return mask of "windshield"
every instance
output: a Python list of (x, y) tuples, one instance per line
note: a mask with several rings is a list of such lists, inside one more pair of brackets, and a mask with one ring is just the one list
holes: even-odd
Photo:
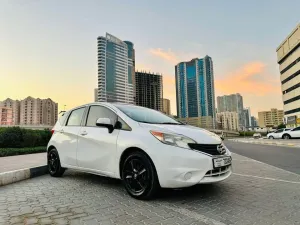
[(130, 105), (115, 105), (115, 106), (132, 119), (138, 122), (154, 124), (173, 124), (180, 125), (183, 124), (162, 113), (158, 111), (143, 107)]

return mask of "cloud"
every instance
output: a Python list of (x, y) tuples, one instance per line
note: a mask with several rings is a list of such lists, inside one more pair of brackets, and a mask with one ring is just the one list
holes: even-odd
[(167, 61), (173, 63), (171, 64), (176, 64), (180, 61), (179, 60), (175, 53), (170, 49), (167, 51), (164, 50), (160, 48), (154, 48), (156, 49), (151, 49), (149, 50), (151, 54), (152, 54), (161, 58), (165, 59)]
[(216, 94), (230, 94), (234, 93), (249, 94), (258, 96), (262, 96), (274, 93), (278, 94), (280, 91), (280, 86), (279, 81), (275, 80), (266, 70), (266, 65), (261, 62), (251, 62), (246, 64), (232, 72), (225, 74), (222, 79), (215, 79), (215, 86)]

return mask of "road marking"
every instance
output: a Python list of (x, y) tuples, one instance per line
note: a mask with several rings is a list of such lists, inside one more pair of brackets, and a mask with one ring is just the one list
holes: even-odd
[(205, 216), (201, 214), (195, 212), (182, 208), (175, 207), (169, 206), (165, 206), (165, 207), (181, 214), (186, 216), (203, 222), (209, 225), (227, 225), (223, 223), (213, 219)]
[(244, 174), (235, 173), (231, 173), (238, 176), (249, 177), (261, 179), (276, 181), (283, 182), (287, 183), (300, 184), (300, 180), (299, 182), (295, 181), (291, 181), (279, 179), (274, 178), (264, 177), (257, 176)]

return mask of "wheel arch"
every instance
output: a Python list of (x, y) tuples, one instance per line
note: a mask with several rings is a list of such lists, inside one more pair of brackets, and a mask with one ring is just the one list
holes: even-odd
[(130, 147), (126, 149), (125, 149), (121, 155), (119, 162), (119, 167), (118, 171), (120, 179), (122, 179), (122, 171), (121, 173), (122, 166), (126, 158), (126, 157), (135, 152), (140, 152), (144, 154), (145, 154), (145, 155), (149, 160), (153, 167), (157, 175), (157, 171), (154, 163), (153, 162), (153, 161), (149, 155), (143, 150), (141, 148), (135, 147)]
[(51, 145), (49, 147), (48, 145), (47, 152), (48, 152), (52, 149), (56, 149), (55, 146)]

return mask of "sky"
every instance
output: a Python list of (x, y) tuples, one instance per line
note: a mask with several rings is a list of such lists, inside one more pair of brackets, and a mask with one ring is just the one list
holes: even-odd
[(164, 97), (171, 99), (171, 112), (176, 115), (175, 76), (175, 65), (181, 61), (188, 61), (196, 57), (201, 58), (207, 55), (212, 57), (214, 65), (215, 91), (216, 96), (235, 93), (240, 93), (244, 99), (244, 106), (251, 108), (252, 115), (257, 116), (257, 112), (274, 108), (282, 109), (282, 100), (279, 71), (276, 58), (276, 49), (300, 21), (299, 10), (300, 0), (259, 0), (248, 1), (244, 0), (218, 1), (189, 0), (185, 1), (171, 0), (59, 0), (0, 0), (0, 101), (9, 97), (13, 99), (23, 99), (29, 96), (37, 98), (50, 98), (59, 104), (59, 110), (66, 109), (94, 101), (94, 90), (97, 86), (97, 37), (110, 33), (121, 39), (133, 42), (136, 54), (136, 70), (144, 70), (163, 74), (164, 86)]

